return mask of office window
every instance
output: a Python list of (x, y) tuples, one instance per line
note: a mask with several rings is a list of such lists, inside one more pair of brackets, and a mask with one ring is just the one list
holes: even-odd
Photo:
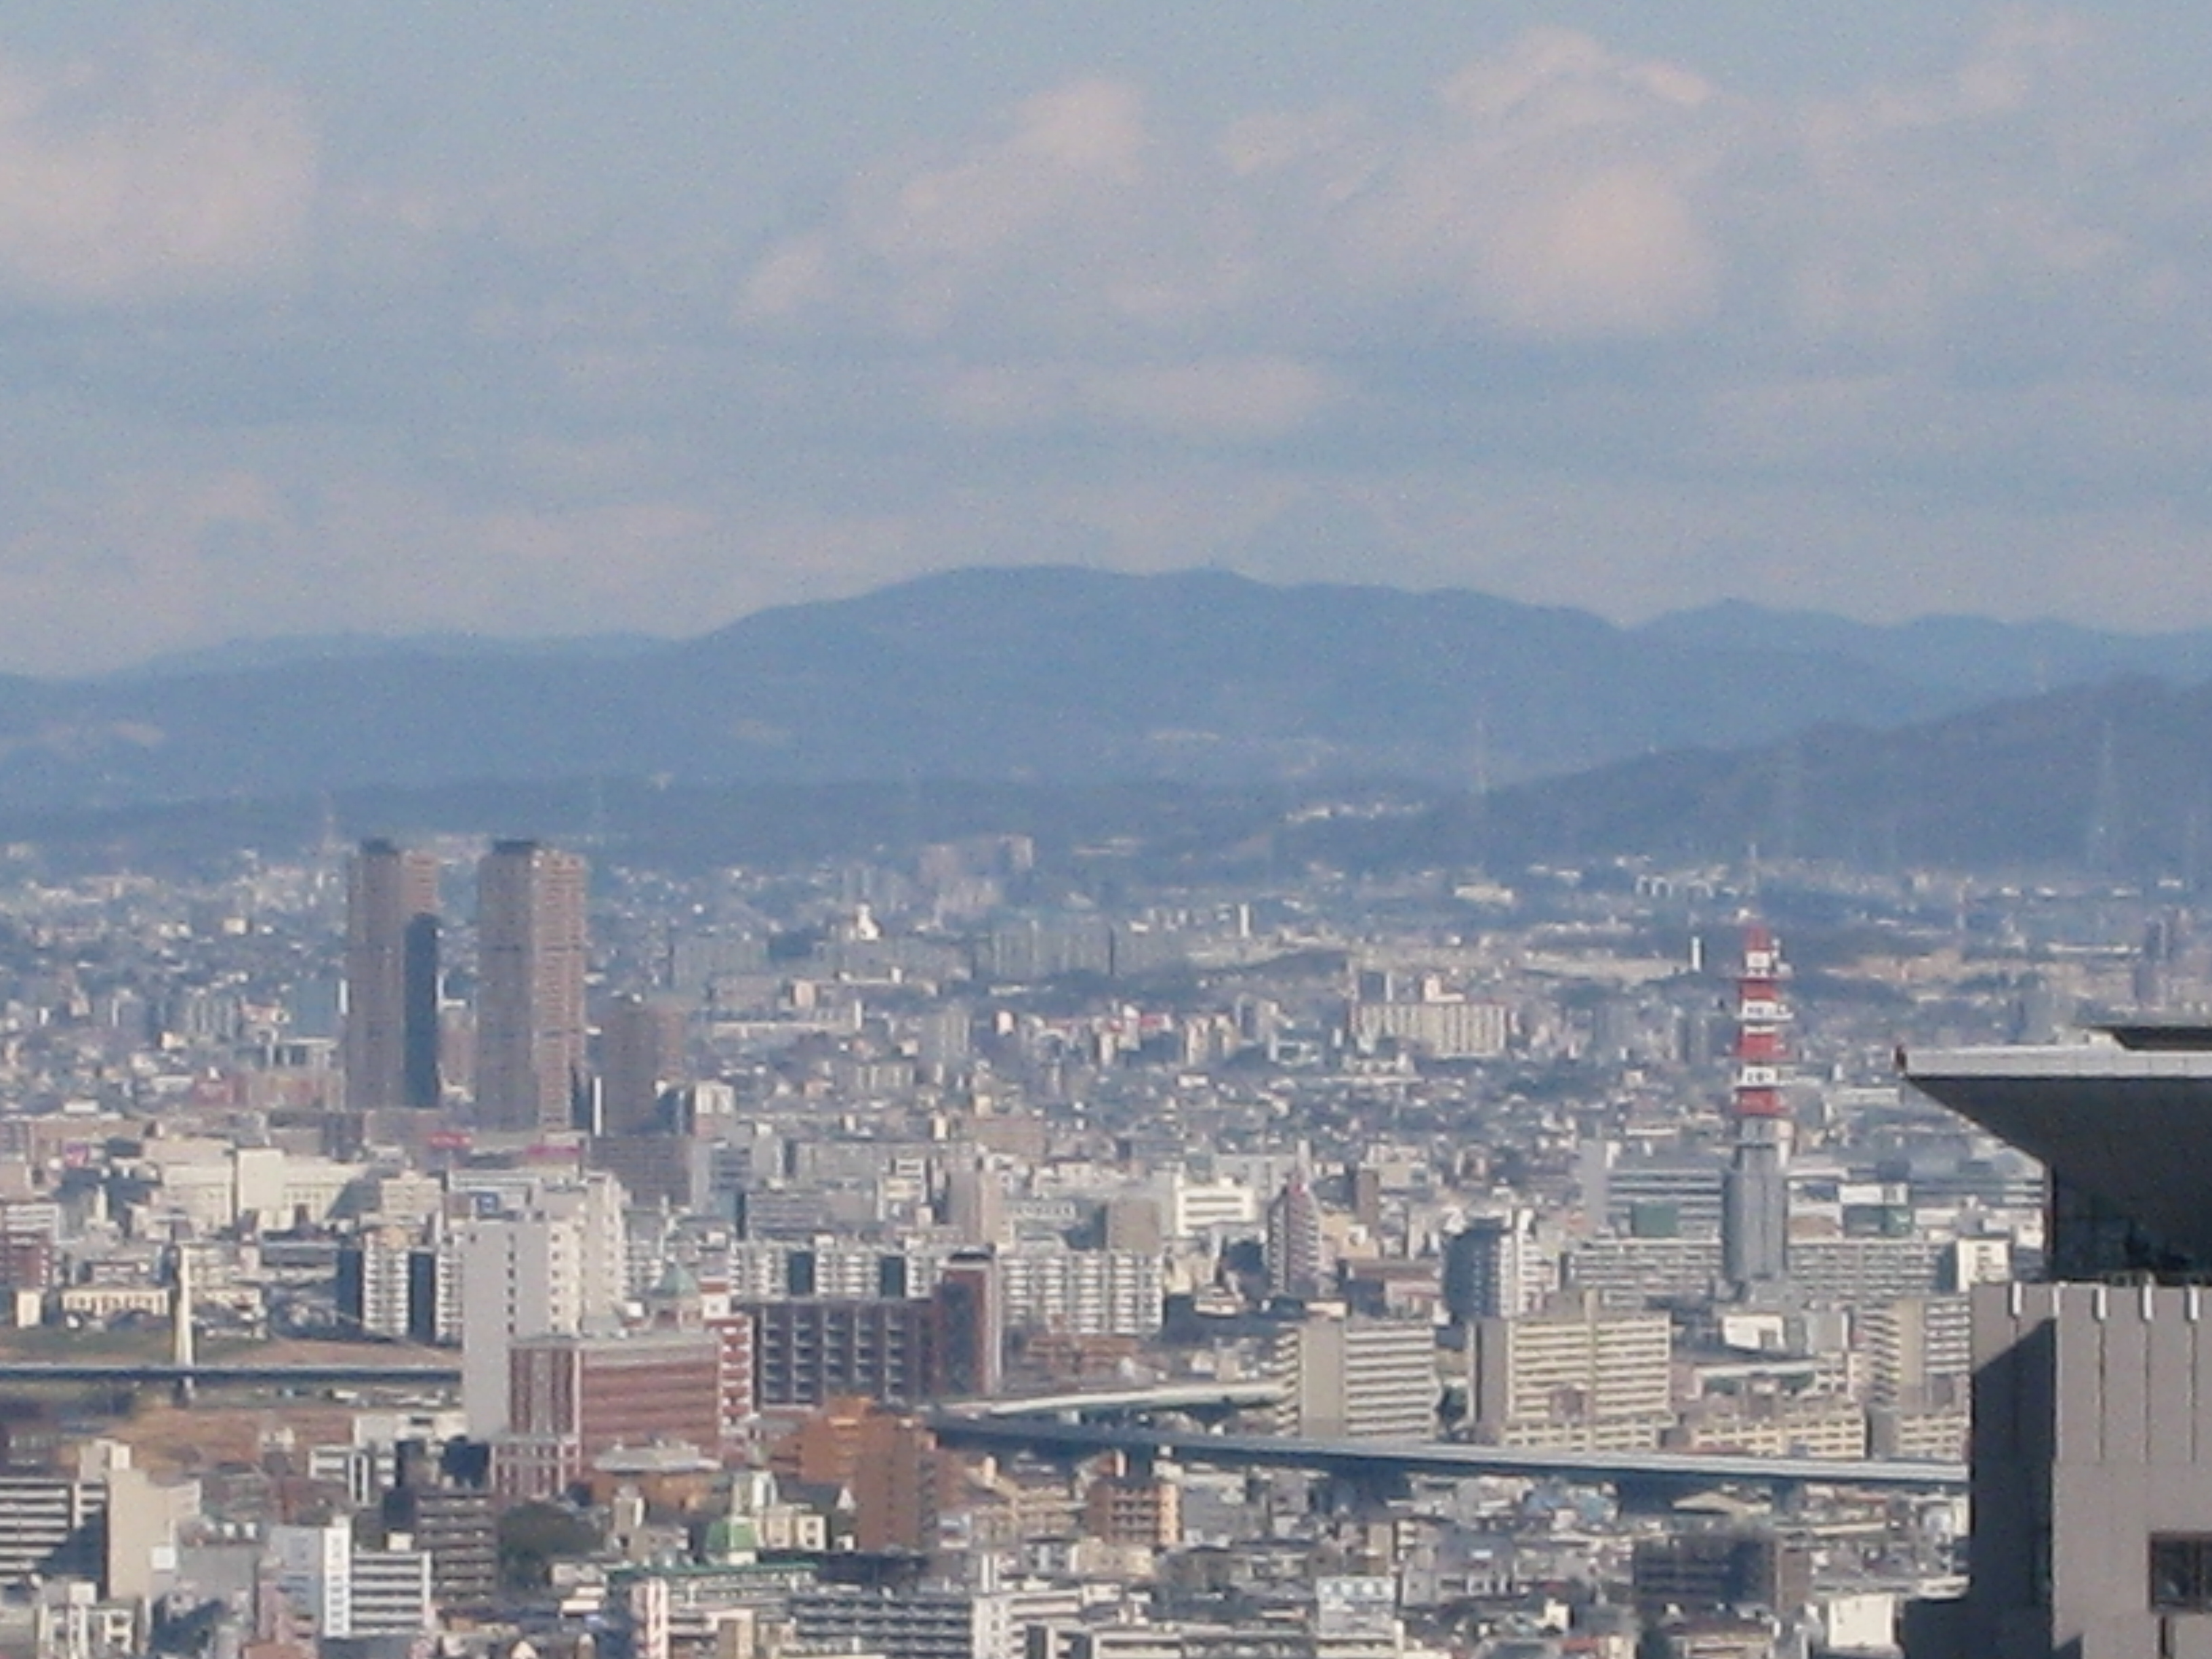
[(2149, 1595), (2152, 1610), (2159, 1612), (2212, 1613), (2212, 1534), (2153, 1536), (2149, 1547)]

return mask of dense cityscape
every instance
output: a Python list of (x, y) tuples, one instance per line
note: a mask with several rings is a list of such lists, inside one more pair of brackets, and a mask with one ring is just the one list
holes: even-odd
[(1313, 868), (1243, 890), (1156, 889), (1048, 861), (1012, 832), (842, 865), (672, 876), (536, 842), (369, 842), (202, 878), (40, 878), (30, 848), (1, 902), (0, 1195), (8, 1472), (0, 1480), (0, 1646), (47, 1654), (842, 1656), (915, 1659), (1361, 1659), (1893, 1653), (1904, 1609), (1962, 1589), (1972, 1289), (2039, 1277), (2049, 1242), (2039, 1166), (1899, 1081), (1904, 1050), (2079, 1038), (2101, 1020), (2196, 1003), (2207, 975), (2181, 892), (1860, 874), (1804, 865), (1443, 872), (1385, 881)]
[(2147, 0), (1888, 0), (1824, 9), (1686, 0), (964, 0), (494, 6), (332, 0), (9, 0), (0, 47), (0, 1659), (2212, 1659), (2212, 12)]

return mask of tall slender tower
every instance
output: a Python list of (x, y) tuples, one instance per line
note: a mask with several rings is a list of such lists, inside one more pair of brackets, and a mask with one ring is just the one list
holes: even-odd
[(1310, 1299), (1322, 1294), (1326, 1260), (1320, 1206), (1303, 1165), (1294, 1169), (1267, 1211), (1266, 1262), (1270, 1295)]
[(1790, 1129), (1781, 1097), (1787, 1050), (1783, 1031), (1790, 1014), (1779, 991), (1784, 970), (1778, 945), (1765, 927), (1754, 922), (1746, 928), (1741, 971), (1737, 982), (1736, 1071), (1733, 1097), (1735, 1146), (1723, 1194), (1723, 1273), (1739, 1299), (1754, 1299), (1787, 1279), (1787, 1162)]
[(429, 854), (403, 850), (386, 840), (364, 842), (349, 863), (344, 1060), (349, 1103), (359, 1108), (435, 1107), (440, 1099), (438, 863)]
[(477, 1028), (475, 1081), (477, 1122), (483, 1127), (513, 1129), (568, 1127), (573, 1123), (578, 1097), (588, 1083), (585, 1002), (586, 866), (583, 858), (529, 840), (497, 842), (479, 866)]

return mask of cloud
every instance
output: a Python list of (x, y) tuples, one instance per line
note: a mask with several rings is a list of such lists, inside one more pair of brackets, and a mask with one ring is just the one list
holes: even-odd
[(1510, 335), (1565, 340), (1666, 332), (1705, 316), (1716, 298), (1720, 260), (1698, 193), (1713, 163), (1712, 89), (1692, 71), (1666, 64), (1622, 59), (1585, 35), (1547, 29), (1529, 33), (1505, 52), (1472, 65), (1444, 84), (1434, 119), (1400, 137), (1390, 160), (1350, 205), (1347, 256), (1364, 256), (1397, 295), (1447, 297), (1475, 320)]
[(1101, 422), (1197, 442), (1279, 438), (1295, 431), (1327, 407), (1337, 393), (1328, 375), (1313, 366), (1283, 356), (1215, 356), (1186, 361), (1105, 368), (1086, 363), (1035, 362), (957, 369), (945, 377), (937, 404), (946, 417), (964, 426), (988, 430)]
[(203, 51), (148, 51), (122, 61), (91, 61), (59, 68), (0, 61), (0, 283), (20, 297), (67, 306), (109, 305), (231, 294), (291, 270), (304, 255), (318, 178), (316, 139), (298, 98)]
[(1178, 191), (1178, 159), (1151, 130), (1144, 100), (1133, 86), (1086, 78), (1026, 99), (1010, 112), (1000, 132), (946, 155), (885, 167), (854, 182), (835, 223), (787, 239), (761, 258), (742, 284), (738, 313), (746, 321), (817, 324), (830, 320), (917, 342), (989, 326), (1050, 330), (1155, 323), (1215, 303), (1223, 271), (1211, 270), (1193, 199)]
[(1157, 123), (1133, 88), (1111, 82), (1081, 81), (1024, 101), (1000, 132), (951, 155), (884, 170), (856, 183), (831, 221), (786, 238), (759, 258), (743, 285), (739, 316), (878, 330), (897, 337), (937, 340), (1049, 326), (1061, 337), (1178, 338), (1206, 327), (1267, 335), (1273, 307), (1297, 320), (1398, 306), (1462, 317), (1504, 336), (1571, 340), (1661, 332), (1704, 315), (1714, 301), (1721, 263), (1698, 197), (1714, 151), (1705, 114), (1716, 95), (1686, 69), (1619, 58), (1584, 36), (1546, 30), (1451, 79), (1420, 120), (1396, 125), (1346, 106), (1249, 117), (1211, 136)]
[(562, 177), (363, 157), (360, 108), (320, 147), (308, 101), (268, 75), (196, 50), (149, 49), (65, 70), (0, 59), (0, 422), (27, 435), (0, 466), (0, 658), (118, 653), (267, 628), (699, 629), (757, 604), (842, 592), (947, 563), (1069, 558), (1141, 569), (1212, 562), (1293, 576), (1458, 583), (1633, 615), (1730, 593), (1899, 613), (1925, 604), (2154, 621), (2153, 592), (2212, 619), (2212, 121), (2194, 104), (2153, 100), (2099, 20), (2009, 12), (1936, 70), (1799, 89), (1698, 57), (1541, 28), (1432, 70), (1423, 96), (1385, 97), (1354, 74), (1265, 100), (1110, 65), (1019, 84), (966, 128), (884, 145), (729, 226), (706, 210), (734, 185), (596, 213)]

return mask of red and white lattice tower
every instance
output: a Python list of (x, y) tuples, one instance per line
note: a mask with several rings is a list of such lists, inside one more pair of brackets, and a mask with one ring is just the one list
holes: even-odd
[(1790, 1017), (1779, 988), (1784, 969), (1778, 945), (1765, 926), (1753, 922), (1746, 928), (1741, 971), (1737, 980), (1735, 1115), (1739, 1121), (1754, 1119), (1779, 1120), (1785, 1115), (1780, 1096), (1788, 1048), (1783, 1030)]
[(1777, 943), (1765, 926), (1753, 922), (1746, 929), (1736, 1003), (1737, 1029), (1734, 1094), (1735, 1147), (1723, 1194), (1723, 1262), (1725, 1276), (1737, 1297), (1752, 1301), (1771, 1292), (1786, 1280), (1788, 1245), (1787, 1122), (1782, 1097), (1788, 1050), (1784, 1033), (1790, 1013), (1780, 990), (1785, 970)]

